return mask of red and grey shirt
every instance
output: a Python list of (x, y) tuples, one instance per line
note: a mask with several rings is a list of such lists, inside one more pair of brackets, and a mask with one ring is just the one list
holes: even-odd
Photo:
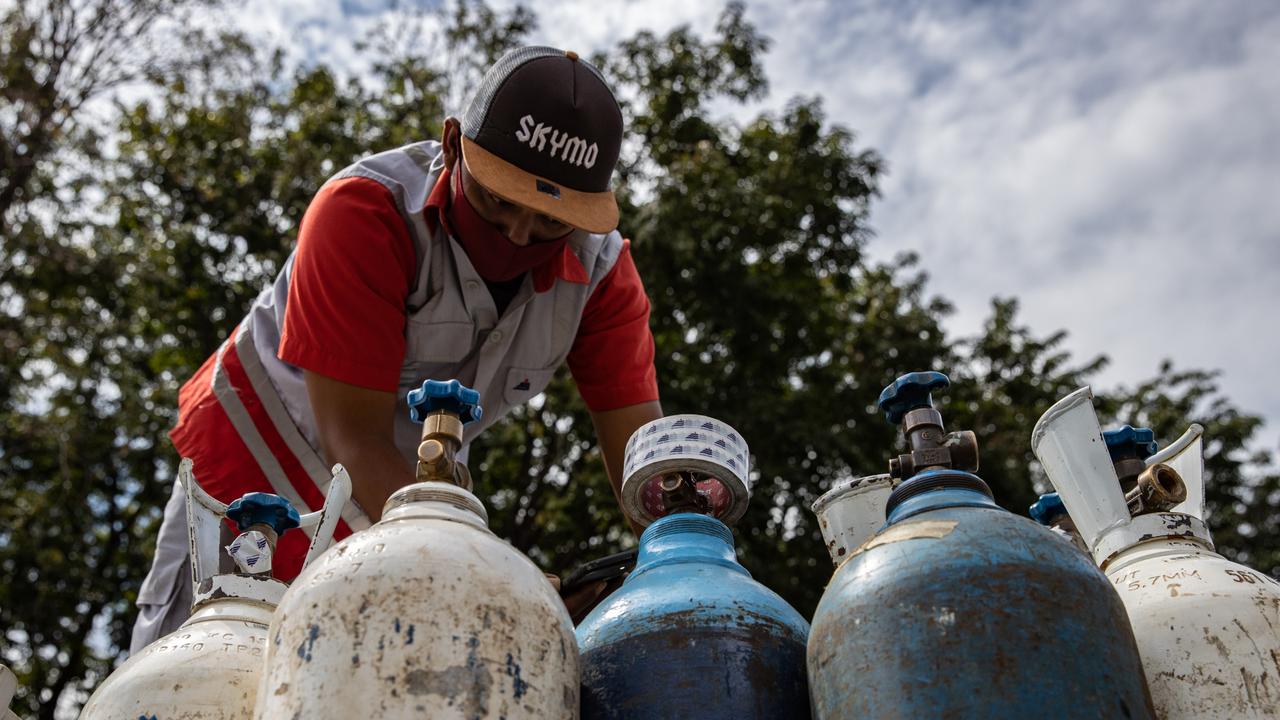
[[(288, 499), (303, 513), (320, 508), (331, 472), (321, 458), (319, 436), (304, 384), (303, 369), (360, 387), (395, 393), (399, 397), (393, 440), (412, 469), (422, 429), (409, 419), (404, 395), (426, 379), (457, 379), (481, 392), (484, 419), (466, 427), (465, 442), (543, 390), (566, 360), (585, 403), (596, 412), (658, 399), (648, 301), (625, 240), (616, 232), (602, 235), (574, 231), (561, 254), (532, 270), (501, 316), (486, 285), (441, 219), (448, 200), (448, 176), (438, 142), (421, 142), (365, 158), (334, 176), (322, 187), (303, 218), (297, 247), (274, 283), (257, 298), (244, 321), (179, 392), (179, 420), (170, 437), (181, 456), (192, 458), (198, 483), (226, 503), (248, 491), (274, 492)], [(298, 572), (307, 540), (299, 532), (281, 539), (277, 574), (287, 580)], [(343, 511), (338, 537), (369, 525), (362, 511), (352, 503)]]

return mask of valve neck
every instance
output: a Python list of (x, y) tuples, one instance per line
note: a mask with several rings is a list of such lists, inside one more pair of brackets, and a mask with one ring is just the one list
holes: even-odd
[(453, 484), (469, 491), (472, 486), (471, 477), (465, 466), (457, 462), (456, 456), (462, 446), (463, 436), (463, 422), (456, 413), (446, 410), (434, 410), (424, 418), (422, 437), (417, 453), (416, 479), (420, 482), (440, 482)]
[(391, 495), (384, 507), (381, 523), (411, 518), (426, 518), (452, 520), (488, 530), (488, 517), (484, 506), (477, 497), (468, 490), (449, 482), (428, 481), (416, 483), (401, 488)]
[(934, 405), (932, 391), (949, 387), (949, 380), (944, 374), (936, 372), (913, 372), (902, 376), (882, 391), (878, 403), (889, 423), (900, 425), (911, 452), (891, 459), (889, 463), (890, 477), (906, 480), (926, 470), (949, 469), (975, 473), (978, 468), (978, 447), (976, 435), (970, 431), (946, 432), (941, 414)]
[(1146, 459), (1156, 452), (1158, 448), (1152, 430), (1148, 428), (1135, 428), (1127, 424), (1119, 428), (1102, 432), (1103, 438), (1122, 491), (1126, 495), (1133, 490), (1146, 466)]
[(279, 541), (279, 535), (271, 524), (263, 523), (256, 523), (246, 528), (241, 534), (253, 531), (257, 531), (263, 534), (267, 541), (270, 549), (273, 553), (276, 549)]
[(994, 501), (990, 489), (982, 479), (971, 473), (949, 469), (934, 469), (917, 474), (894, 489), (886, 505), (887, 524), (891, 525), (924, 512), (951, 507), (971, 507), (1002, 510)]
[(678, 471), (662, 477), (658, 482), (663, 500), (663, 505), (666, 510), (665, 515), (686, 514), (711, 514), (710, 504), (706, 497), (699, 493), (696, 486), (697, 479), (692, 471)]
[(628, 577), (627, 582), (657, 568), (674, 564), (691, 563), (718, 565), (749, 576), (748, 572), (737, 561), (732, 533), (727, 525), (713, 517), (694, 513), (678, 513), (658, 519), (642, 533), (635, 571)]

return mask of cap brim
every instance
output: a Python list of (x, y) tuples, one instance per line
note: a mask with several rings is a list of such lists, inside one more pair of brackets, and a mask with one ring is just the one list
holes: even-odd
[(486, 189), (506, 200), (529, 208), (569, 225), (593, 233), (608, 233), (617, 227), (619, 214), (613, 191), (587, 192), (575, 190), (523, 170), (491, 153), (463, 135), (462, 140), (462, 155), (468, 172)]

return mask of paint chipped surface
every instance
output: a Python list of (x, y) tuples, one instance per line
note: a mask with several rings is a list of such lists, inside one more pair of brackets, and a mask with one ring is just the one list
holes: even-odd
[(506, 674), (511, 678), (513, 695), (516, 699), (520, 699), (527, 693), (529, 684), (521, 678), (521, 666), (509, 652), (507, 658)]
[(1109, 575), (1125, 604), (1136, 635), (1156, 710), (1161, 717), (1219, 720), (1275, 720), (1280, 718), (1280, 583), (1262, 573), (1226, 560), (1215, 553), (1172, 540), (1133, 548), (1113, 561)]
[(884, 545), (916, 539), (937, 539), (946, 537), (954, 530), (958, 523), (950, 520), (924, 520), (920, 521), (899, 523), (881, 532), (868, 540), (853, 553), (858, 554)]
[(262, 704), (256, 718), (332, 717), (423, 718), (577, 718), (578, 708), (578, 659), (570, 621), (556, 593), (533, 563), (490, 533), (455, 522), (411, 519), (381, 524), (349, 538), (302, 573), (283, 600), (271, 631), (282, 636), (281, 648), (309, 650), (310, 660), (292, 651), (269, 653)]
[(1031, 522), (1000, 510), (956, 507), (927, 511), (904, 523), (900, 536), (892, 525), (876, 537), (891, 534), (891, 542), (870, 542), (836, 571), (815, 613), (807, 651), (808, 674), (816, 718), (1032, 718), (1044, 716), (1154, 719), (1124, 609), (1093, 561)]
[(308, 628), (305, 639), (300, 644), (297, 651), (298, 657), (309, 663), (312, 658), (312, 652), (316, 639), (319, 637), (320, 631), (319, 625), (313, 624)]

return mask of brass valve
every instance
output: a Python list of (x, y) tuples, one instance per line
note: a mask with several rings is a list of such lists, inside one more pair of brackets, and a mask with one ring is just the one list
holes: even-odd
[(1125, 496), (1131, 517), (1146, 513), (1166, 511), (1183, 502), (1187, 496), (1186, 486), (1180, 475), (1172, 466), (1162, 463), (1158, 463), (1143, 470), (1137, 477), (1136, 484)]
[(449, 482), (468, 490), (472, 490), (472, 481), (467, 467), (456, 461), (456, 455), (462, 445), (463, 423), (457, 415), (445, 410), (437, 410), (428, 415), (424, 422), (422, 440), (417, 450), (418, 461), (416, 469), (416, 479), (420, 482), (426, 481)]
[(409, 392), (407, 398), (411, 419), (423, 422), (422, 440), (417, 451), (416, 481), (421, 482), (431, 481), (450, 483), (471, 491), (472, 481), (468, 468), (455, 459), (463, 444), (464, 424), (480, 419), (482, 411), (479, 405), (479, 393), (463, 386), (456, 379), (445, 382), (426, 380), (421, 387)]

